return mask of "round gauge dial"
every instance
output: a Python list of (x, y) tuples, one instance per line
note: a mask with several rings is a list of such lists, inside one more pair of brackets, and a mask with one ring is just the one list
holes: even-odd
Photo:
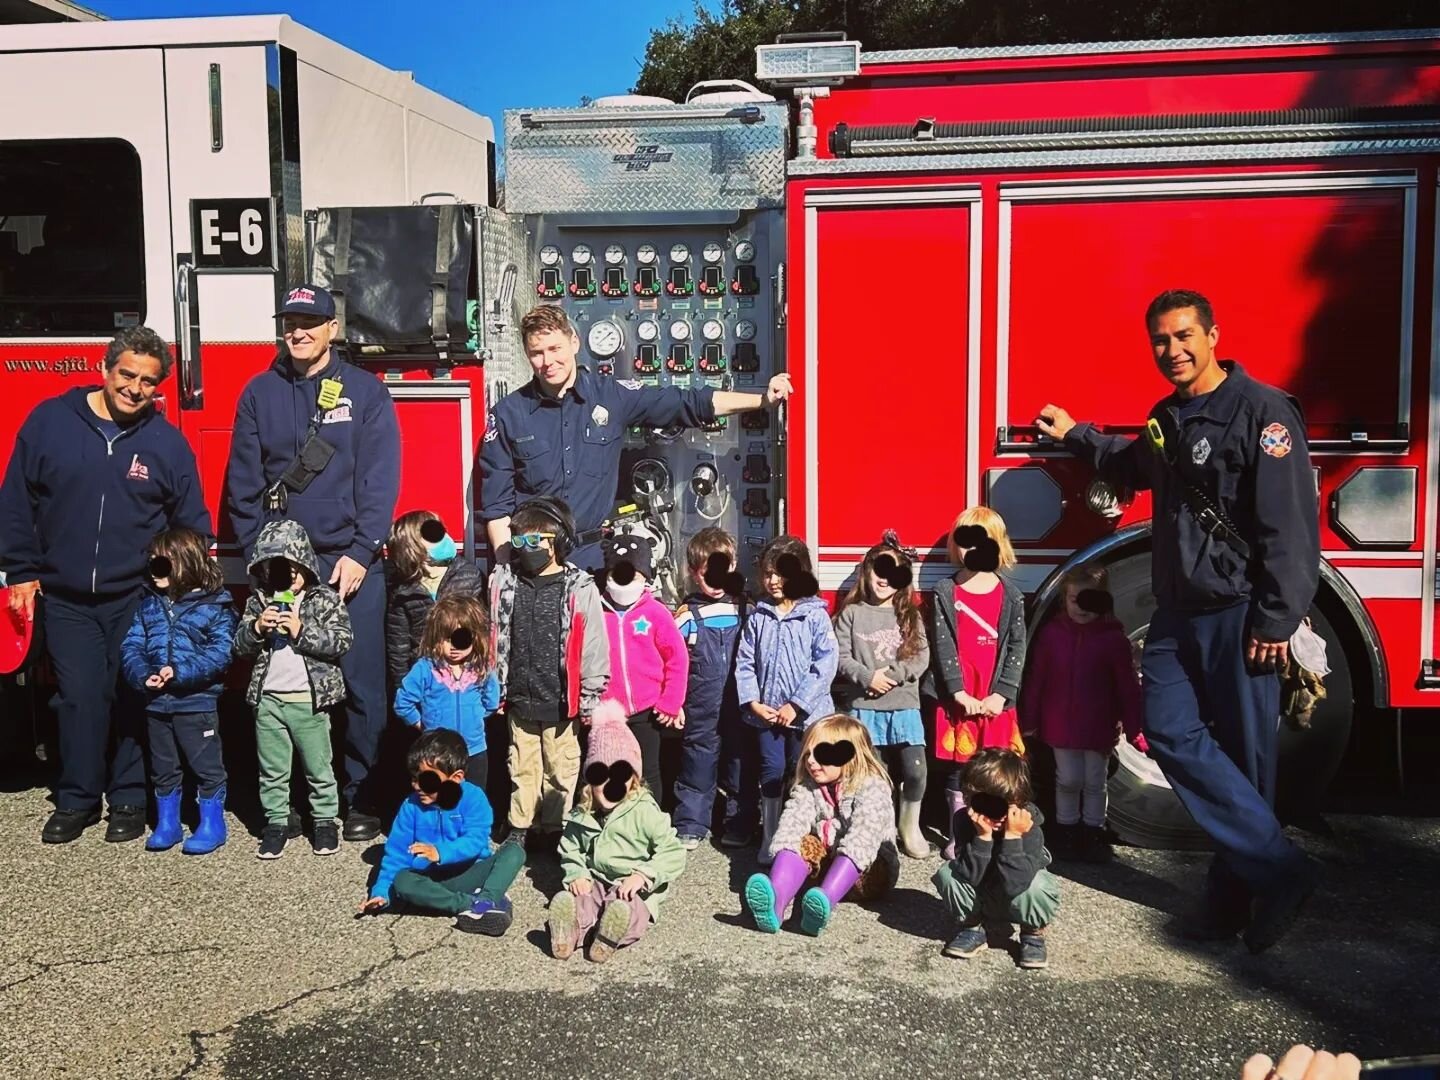
[(623, 333), (619, 325), (609, 320), (593, 323), (587, 334), (587, 344), (591, 352), (599, 358), (607, 358), (619, 352), (623, 345)]
[(749, 262), (753, 260), (755, 256), (755, 248), (753, 243), (749, 241), (741, 241), (736, 244), (735, 251), (735, 256), (738, 261), (743, 262)]
[(754, 339), (756, 332), (756, 327), (754, 323), (748, 320), (743, 320), (738, 322), (735, 328), (735, 335), (738, 340), (745, 341), (749, 341)]
[(660, 330), (658, 323), (652, 320), (647, 319), (636, 324), (636, 334), (640, 341), (647, 342), (653, 342), (658, 338)]
[(706, 244), (702, 250), (702, 257), (706, 263), (716, 263), (720, 262), (724, 254), (724, 248), (720, 243), (712, 241)]
[(709, 319), (704, 322), (702, 326), (702, 336), (708, 341), (718, 341), (723, 337), (724, 329), (723, 323), (717, 319)]
[(555, 245), (546, 245), (539, 251), (539, 258), (542, 264), (546, 266), (554, 266), (559, 263), (561, 256), (560, 250)]
[(689, 322), (682, 320), (674, 320), (669, 327), (669, 332), (672, 339), (678, 341), (684, 341), (689, 339), (691, 331)]
[(655, 263), (657, 256), (656, 248), (652, 245), (648, 244), (643, 244), (636, 250), (636, 258), (639, 263), (647, 265)]
[(677, 264), (687, 262), (690, 257), (690, 251), (687, 245), (683, 244), (676, 244), (671, 247), (669, 254), (670, 261)]
[(586, 245), (581, 244), (573, 248), (571, 255), (572, 262), (578, 265), (586, 265), (590, 263), (592, 258), (592, 253), (590, 248)]
[(611, 244), (605, 249), (604, 256), (605, 262), (609, 265), (618, 265), (624, 262), (625, 256), (625, 251), (623, 247), (617, 244)]

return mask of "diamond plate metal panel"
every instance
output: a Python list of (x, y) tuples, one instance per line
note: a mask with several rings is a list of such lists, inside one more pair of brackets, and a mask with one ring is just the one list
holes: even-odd
[(784, 102), (758, 102), (735, 106), (676, 105), (623, 109), (510, 110), (505, 113), (507, 211), (519, 214), (556, 213), (650, 213), (692, 210), (742, 210), (782, 206), (790, 106)]
[(531, 371), (523, 353), (519, 335), (519, 321), (533, 299), (527, 269), (524, 220), (520, 216), (489, 208), (476, 208), (479, 243), (481, 293), (478, 323), (481, 349), (484, 360), (487, 411), (495, 402), (530, 379)]

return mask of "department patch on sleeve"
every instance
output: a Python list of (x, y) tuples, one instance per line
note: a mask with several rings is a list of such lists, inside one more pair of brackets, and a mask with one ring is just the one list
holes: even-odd
[(619, 386), (629, 390), (639, 390), (643, 388), (643, 383), (638, 380), (627, 379), (617, 381)]
[(486, 425), (486, 431), (483, 437), (483, 441), (487, 443), (495, 440), (499, 434), (499, 428), (495, 414), (491, 412), (487, 414)]
[(1260, 437), (1260, 446), (1264, 453), (1275, 458), (1282, 458), (1288, 455), (1292, 449), (1292, 439), (1288, 430), (1283, 424), (1276, 422), (1270, 424), (1262, 430)]

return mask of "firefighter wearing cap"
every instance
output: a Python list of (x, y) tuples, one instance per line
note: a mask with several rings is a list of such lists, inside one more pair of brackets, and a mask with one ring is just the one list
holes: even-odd
[(558, 306), (542, 305), (529, 312), (519, 324), (525, 351), (535, 376), (532, 381), (499, 401), (489, 416), (480, 451), (481, 511), (492, 549), (502, 561), (509, 555), (509, 518), (518, 503), (533, 495), (561, 497), (574, 512), (580, 545), (569, 560), (587, 570), (600, 569), (600, 527), (615, 504), (624, 436), (628, 427), (698, 426), (722, 416), (778, 404), (791, 394), (790, 378), (782, 374), (771, 379), (765, 394), (670, 387), (643, 387), (639, 382), (598, 377), (577, 363), (579, 340), (565, 312)]
[(150, 328), (134, 327), (119, 334), (106, 349), (101, 387), (79, 387), (36, 405), (19, 430), (0, 492), (0, 568), (6, 576), (12, 613), (27, 617), (34, 613), (36, 593), (43, 593), (46, 644), (58, 685), (59, 773), (55, 789), (56, 809), (42, 830), (43, 842), (70, 843), (99, 818), (102, 795), (108, 799), (110, 814), (105, 840), (126, 841), (143, 836), (146, 817), (146, 777), (141, 737), (145, 706), (118, 684), (122, 641), (142, 597), (149, 543), (162, 529), (184, 527), (208, 537), (212, 532), (193, 453), (178, 429), (154, 412), (153, 397), (173, 365), (169, 347)]
[(304, 526), (319, 558), (323, 575), (347, 602), (355, 640), (340, 664), (348, 688), (345, 706), (345, 839), (368, 840), (378, 834), (382, 822), (372, 811), (378, 796), (368, 779), (374, 767), (388, 716), (384, 638), (385, 587), (381, 548), (392, 521), (399, 490), (400, 442), (394, 403), (382, 383), (371, 374), (343, 361), (330, 344), (339, 331), (334, 298), (324, 289), (308, 283), (289, 290), (280, 311), (284, 348), (268, 370), (250, 380), (238, 401), (228, 472), (227, 506), (238, 540), (248, 554), (266, 520), (288, 518)]
[(1155, 362), (1175, 390), (1152, 409), (1145, 436), (1135, 439), (1103, 435), (1052, 404), (1041, 410), (1040, 429), (1095, 465), (1101, 477), (1131, 491), (1154, 491), (1152, 578), (1158, 606), (1150, 622), (1142, 663), (1145, 732), (1153, 755), (1187, 809), (1215, 844), (1205, 911), (1187, 930), (1192, 937), (1226, 939), (1244, 931), (1246, 944), (1256, 953), (1275, 943), (1314, 886), (1314, 873), (1305, 857), (1284, 836), (1273, 810), (1280, 703), (1278, 674), (1288, 656), (1288, 641), (1310, 608), (1318, 583), (1319, 549), (1316, 495), (1299, 404), (1286, 393), (1250, 378), (1238, 363), (1215, 359), (1219, 333), (1209, 301), (1198, 293), (1174, 289), (1151, 302), (1145, 315)]

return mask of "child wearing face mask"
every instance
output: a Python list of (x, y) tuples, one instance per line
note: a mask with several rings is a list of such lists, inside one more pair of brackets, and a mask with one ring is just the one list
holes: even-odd
[(379, 913), (398, 900), (416, 909), (458, 916), (458, 929), (499, 937), (510, 927), (514, 915), (506, 892), (525, 863), (523, 849), (510, 843), (491, 850), (492, 810), (483, 790), (470, 781), (466, 769), (468, 746), (455, 730), (436, 729), (423, 732), (411, 746), (406, 759), (413, 791), (400, 808), (389, 831), (380, 868), (367, 900), (360, 906), (361, 913)]
[(550, 900), (547, 919), (552, 955), (559, 960), (567, 959), (595, 929), (588, 956), (592, 962), (605, 962), (619, 949), (636, 943), (657, 920), (661, 904), (685, 867), (685, 853), (671, 823), (640, 780), (641, 752), (621, 704), (609, 699), (596, 707), (590, 731), (580, 803), (570, 816), (559, 848), (564, 888)]
[(1018, 710), (1025, 734), (1036, 734), (1053, 749), (1056, 765), (1055, 826), (1051, 834), (1056, 855), (1088, 861), (1106, 861), (1113, 855), (1104, 831), (1107, 808), (1107, 766), (1121, 730), (1143, 752), (1145, 744), (1141, 728), (1141, 694), (1131, 644), (1122, 624), (1115, 618), (1105, 568), (1092, 565), (1073, 568), (1062, 577), (1063, 608), (1038, 631)]
[(918, 826), (927, 770), (924, 727), (920, 711), (919, 681), (929, 666), (929, 647), (924, 631), (910, 556), (902, 549), (894, 533), (887, 531), (880, 543), (869, 550), (858, 568), (856, 580), (834, 622), (839, 646), (840, 700), (865, 726), (900, 789), (899, 834), (901, 852), (912, 858), (927, 858), (932, 852)]
[[(935, 717), (937, 758), (955, 764), (946, 791), (950, 819), (965, 805), (961, 779), (964, 764), (981, 748), (1002, 747), (1025, 753), (1015, 709), (1025, 662), (1026, 638), (1023, 594), (998, 573), (1014, 567), (1016, 560), (1002, 517), (988, 506), (969, 507), (958, 516), (946, 548), (957, 571), (949, 584), (936, 590), (930, 624), (932, 666), (922, 690), (940, 702)], [(946, 858), (953, 857), (953, 835), (944, 852)]]
[(439, 598), (454, 595), (484, 597), (485, 575), (469, 558), (462, 557), (440, 518), (429, 510), (407, 512), (394, 522), (386, 545), (387, 563), (386, 651), (387, 671), (392, 688), (397, 688), (413, 664), (422, 657), (422, 641), (429, 612)]
[(600, 596), (592, 574), (564, 561), (575, 535), (572, 515), (562, 500), (539, 496), (520, 505), (510, 519), (512, 553), (509, 562), (495, 567), (490, 576), (491, 651), (505, 706), (510, 738), (508, 762), (512, 793), (508, 815), (514, 841), (523, 842), (533, 826), (537, 845), (557, 844), (574, 792), (580, 766), (579, 727), (588, 721), (610, 677), (610, 656)]
[(484, 790), (488, 774), (488, 762), (485, 719), (500, 707), (500, 685), (491, 664), (488, 620), (479, 600), (471, 596), (455, 595), (440, 598), (429, 613), (422, 642), (423, 655), (407, 673), (397, 691), (394, 704), (396, 713), (405, 724), (427, 731), (442, 728), (457, 731), (466, 741), (469, 757), (464, 771), (469, 782)]
[(610, 678), (602, 697), (618, 701), (626, 712), (631, 730), (640, 745), (643, 783), (657, 798), (663, 790), (660, 761), (662, 732), (673, 732), (677, 738), (685, 724), (684, 701), (689, 670), (689, 654), (671, 613), (646, 587), (654, 574), (652, 545), (648, 539), (630, 533), (607, 538), (602, 545), (604, 563), (602, 604), (608, 636), (611, 665)]
[(761, 932), (778, 933), (787, 908), (810, 878), (820, 879), (800, 900), (801, 928), (805, 933), (816, 936), (828, 925), (835, 906), (853, 890), (858, 898), (874, 899), (892, 890), (899, 874), (893, 794), (888, 772), (878, 756), (865, 726), (850, 716), (833, 713), (806, 729), (792, 788), (770, 849), (773, 860), (769, 874), (753, 874), (745, 887), (744, 902)]

